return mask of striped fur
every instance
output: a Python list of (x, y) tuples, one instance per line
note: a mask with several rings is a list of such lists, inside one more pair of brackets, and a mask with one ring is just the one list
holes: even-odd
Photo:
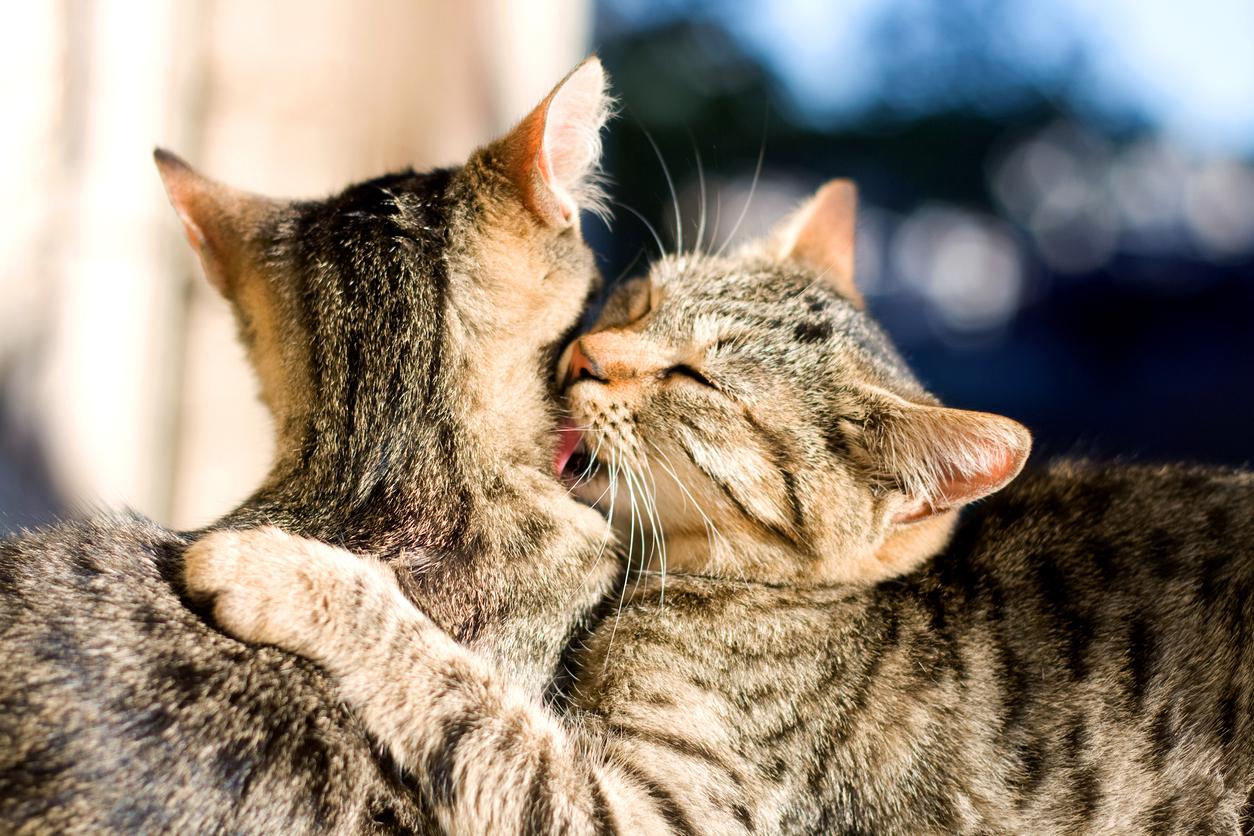
[(600, 329), (568, 354), (570, 405), (603, 469), (579, 492), (604, 505), (627, 542), (655, 544), (650, 567), (622, 590), (622, 600), (570, 656), (574, 679), (560, 713), (517, 686), (509, 671), (452, 638), (402, 594), (386, 567), (277, 530), (214, 534), (188, 550), (189, 583), (230, 631), (248, 641), (277, 644), (325, 666), (356, 715), (411, 775), (449, 833), (1237, 833), (1254, 780), (1254, 647), (1247, 638), (1254, 615), (1254, 474), (1186, 467), (1157, 468), (1066, 462), (1029, 474), (955, 519), (954, 486), (985, 494), (1018, 472), (1002, 454), (1023, 444), (1012, 421), (939, 408), (917, 383), (872, 321), (808, 267), (752, 250), (728, 260), (688, 256), (658, 265), (652, 284), (627, 287), (609, 305)]
[[(1238, 832), (1238, 816), (1254, 781), (1254, 653), (1249, 642), (1254, 571), (1248, 544), (1254, 536), (1254, 480), (1250, 475), (1193, 469), (1110, 468), (1074, 463), (1027, 477), (966, 517), (945, 553), (919, 571), (871, 586), (785, 586), (681, 575), (646, 577), (575, 658), (580, 672), (564, 722), (478, 655), (451, 640), (397, 592), (391, 573), (320, 545), (251, 531), (244, 541), (209, 543), (229, 587), (202, 580), (201, 590), (218, 594), (218, 616), (245, 639), (278, 643), (327, 666), (352, 709), (428, 793), (449, 833), (987, 833)], [(325, 603), (312, 630), (287, 632), (308, 622), (308, 588)], [(1168, 507), (1179, 526), (1163, 526)]]
[[(551, 368), (596, 281), (593, 259), (572, 220), (540, 213), (551, 185), (577, 195), (590, 165), (587, 143), (604, 118), (603, 75), (594, 59), (570, 76), (581, 84), (580, 104), (562, 117), (585, 122), (570, 133), (581, 148), (554, 181), (540, 170), (548, 107), (561, 96), (561, 84), (514, 132), (476, 152), (464, 166), (425, 173), (403, 172), (354, 185), (327, 200), (284, 202), (257, 198), (208, 181), (168, 154), (157, 155), (170, 192), (215, 283), (231, 303), (275, 421), (275, 461), (265, 484), (214, 529), (271, 525), (374, 555), (445, 630), (509, 671), (524, 693), (537, 696), (547, 687), (571, 631), (604, 594), (620, 568), (603, 547), (609, 534), (602, 516), (574, 501), (552, 473), (555, 419)], [(0, 543), (0, 831), (26, 833), (320, 833), (428, 831), (433, 825), (426, 810), (340, 701), (323, 671), (270, 648), (247, 647), (215, 630), (205, 609), (188, 605), (181, 555), (190, 538), (132, 517), (111, 517), (34, 532)]]

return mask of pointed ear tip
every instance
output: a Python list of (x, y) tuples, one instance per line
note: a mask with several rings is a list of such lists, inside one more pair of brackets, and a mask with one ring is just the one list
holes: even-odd
[(838, 178), (829, 181), (819, 189), (819, 196), (826, 199), (837, 200), (851, 205), (856, 203), (858, 194), (857, 184), (852, 180), (845, 178)]
[(1026, 462), (1032, 452), (1034, 440), (1029, 430), (1022, 425), (1016, 422), (1017, 432), (1020, 438), (1019, 456), (1022, 462)]
[(603, 65), (598, 55), (594, 53), (584, 59), (575, 69), (572, 73), (586, 73), (595, 74), (603, 76), (605, 72)]
[(998, 416), (1001, 417), (1005, 427), (1013, 437), (1015, 442), (1014, 447), (1018, 451), (1025, 457), (1030, 452), (1033, 442), (1033, 438), (1031, 433), (1026, 426), (1015, 420), (1004, 416)]
[(178, 170), (190, 170), (190, 166), (180, 157), (167, 149), (160, 147), (155, 147), (153, 151), (153, 159), (157, 166), (163, 173)]
[(1009, 418), (1003, 416), (1002, 421), (1007, 433), (1002, 451), (1004, 457), (1001, 468), (1000, 478), (1006, 481), (1014, 478), (1021, 472), (1030, 456), (1032, 449), (1032, 435), (1022, 424)]
[(563, 88), (572, 83), (577, 87), (586, 92), (604, 96), (608, 95), (608, 83), (605, 71), (599, 59), (594, 55), (582, 61), (559, 85), (559, 89)]
[(177, 204), (188, 197), (195, 188), (196, 182), (202, 179), (187, 162), (177, 155), (163, 148), (154, 148), (153, 157), (160, 177), (170, 199)]

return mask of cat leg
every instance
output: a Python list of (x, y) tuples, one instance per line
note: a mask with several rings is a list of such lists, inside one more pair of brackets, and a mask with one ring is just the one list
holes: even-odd
[(404, 597), (391, 570), (379, 561), (270, 528), (212, 533), (188, 549), (185, 576), (192, 596), (212, 599), (214, 616), (226, 631), (247, 641), (274, 644), (321, 664), (336, 678), (342, 697), (401, 766), (412, 772), (448, 832), (470, 834), (539, 832), (606, 833), (750, 832), (745, 817), (702, 802), (711, 786), (725, 786), (730, 780), (723, 767), (622, 736), (609, 737), (566, 726), (550, 710), (512, 684), (489, 661), (454, 641)]

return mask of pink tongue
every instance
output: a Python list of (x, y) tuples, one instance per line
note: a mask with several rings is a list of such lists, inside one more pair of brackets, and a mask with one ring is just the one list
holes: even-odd
[(555, 456), (555, 473), (559, 478), (563, 473), (565, 467), (581, 441), (581, 432), (570, 423), (568, 419), (563, 419), (558, 431), (559, 436)]

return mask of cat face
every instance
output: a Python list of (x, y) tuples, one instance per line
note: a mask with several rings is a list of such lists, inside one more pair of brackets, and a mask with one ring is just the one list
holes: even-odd
[(561, 364), (573, 424), (582, 429), (580, 449), (564, 465), (569, 479), (591, 474), (575, 491), (611, 514), (628, 542), (653, 543), (654, 532), (665, 538), (670, 567), (771, 581), (873, 581), (909, 570), (944, 545), (957, 506), (1002, 487), (1020, 470), (1031, 442), (1026, 431), (1008, 418), (941, 408), (919, 385), (879, 327), (866, 314), (852, 282), (853, 187), (841, 182), (830, 184), (769, 239), (728, 258), (693, 255), (666, 258), (645, 278), (624, 286), (612, 297), (596, 329), (570, 346)]
[[(304, 503), (347, 507), (327, 524), (352, 529), (361, 514), (388, 516), (390, 506), (421, 505), (426, 495), (456, 496), (451, 474), (482, 468), (529, 467), (550, 475), (553, 423), (549, 383), (556, 348), (565, 343), (597, 278), (592, 258), (578, 231), (578, 210), (596, 206), (594, 181), (599, 152), (598, 133), (607, 115), (606, 78), (595, 58), (578, 67), (508, 135), (476, 151), (464, 166), (422, 173), (403, 172), (356, 184), (323, 201), (278, 201), (241, 192), (203, 177), (165, 151), (156, 156), (167, 190), (211, 282), (231, 303), (277, 427), (277, 460), (268, 484), (302, 486)], [(436, 520), (426, 528), (456, 528)]]

